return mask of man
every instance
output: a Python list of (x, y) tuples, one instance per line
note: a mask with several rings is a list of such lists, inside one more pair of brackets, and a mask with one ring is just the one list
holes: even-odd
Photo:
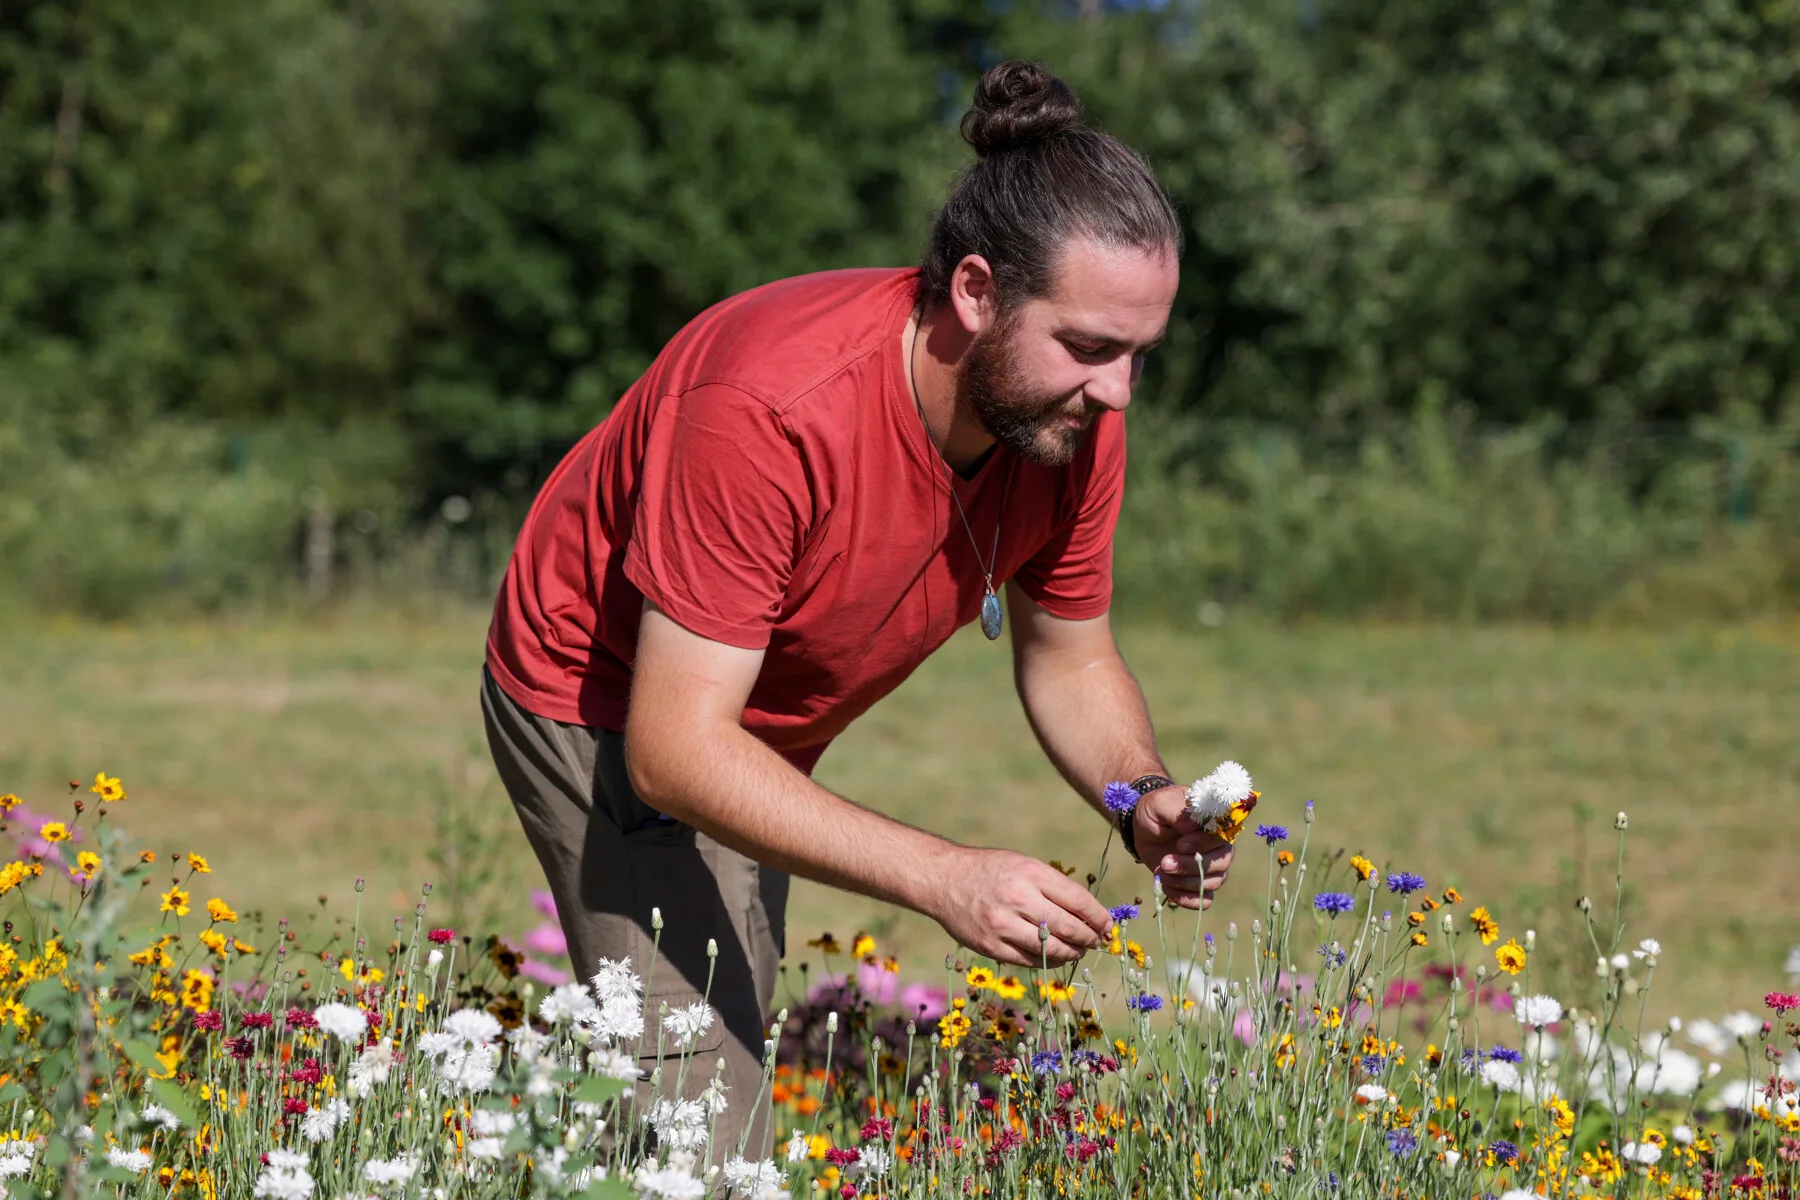
[(1177, 287), (1180, 226), (1148, 167), (1132, 150), (1086, 125), (1072, 93), (1038, 64), (1004, 63), (983, 75), (963, 133), (980, 155), (939, 214), (921, 270), (844, 271), (780, 281), (722, 302), (692, 322), (548, 479), (519, 537), (490, 630), (483, 705), (495, 759), (555, 895), (578, 973), (624, 956), (649, 977), (647, 1054), (654, 1055), (657, 1011), (706, 999), (722, 1020), (698, 1040), (701, 1084), (722, 1051), (733, 1100), (721, 1123), (721, 1154), (738, 1142), (758, 1087), (765, 1018), (780, 958), (789, 872), (905, 906), (935, 918), (959, 944), (1007, 964), (1068, 963), (1105, 938), (1107, 910), (1060, 871), (1011, 850), (965, 847), (874, 813), (813, 783), (808, 774), (832, 738), (962, 626), (979, 617), (990, 638), (1010, 623), (1017, 688), (1038, 739), (1063, 777), (1097, 808), (1107, 782), (1131, 779), (1142, 798), (1120, 831), (1176, 901), (1192, 908), (1223, 881), (1230, 850), (1201, 838), (1160, 760), (1142, 697), (1109, 632), (1112, 537), (1123, 487), (1125, 410), (1145, 356), (1161, 338)]

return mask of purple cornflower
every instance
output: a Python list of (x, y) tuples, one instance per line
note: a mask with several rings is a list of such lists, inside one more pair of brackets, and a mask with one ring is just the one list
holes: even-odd
[(1109, 916), (1114, 922), (1119, 923), (1135, 919), (1140, 915), (1139, 905), (1134, 904), (1125, 904), (1109, 909)]
[(1215, 936), (1210, 932), (1204, 935), (1205, 944), (1210, 947), (1215, 945)]
[(1271, 847), (1278, 842), (1285, 840), (1289, 837), (1289, 830), (1283, 825), (1259, 824), (1255, 830), (1255, 836), (1263, 839)]
[(1494, 1047), (1488, 1051), (1487, 1056), (1490, 1060), (1517, 1064), (1522, 1061), (1522, 1055), (1519, 1051), (1504, 1047)]
[(1314, 906), (1317, 911), (1332, 914), (1348, 913), (1354, 910), (1355, 904), (1353, 897), (1348, 893), (1327, 892), (1318, 894), (1315, 898)]
[(1163, 1007), (1163, 999), (1159, 996), (1146, 993), (1128, 997), (1126, 1001), (1127, 1008), (1146, 1013), (1158, 1011)]
[(1103, 804), (1108, 811), (1115, 813), (1131, 812), (1136, 806), (1139, 800), (1139, 794), (1127, 782), (1115, 781), (1107, 784), (1103, 790)]
[(1368, 1055), (1362, 1059), (1362, 1068), (1364, 1072), (1371, 1076), (1379, 1075), (1385, 1068), (1387, 1064), (1386, 1058), (1381, 1055)]
[(1400, 1128), (1390, 1131), (1386, 1138), (1390, 1151), (1397, 1156), (1404, 1157), (1411, 1155), (1417, 1148), (1419, 1140), (1410, 1128)]
[(1509, 1165), (1516, 1161), (1519, 1155), (1519, 1149), (1515, 1143), (1502, 1139), (1497, 1139), (1488, 1147), (1489, 1151), (1498, 1162)]
[(1334, 945), (1321, 945), (1316, 952), (1328, 967), (1342, 967), (1347, 960), (1347, 953), (1341, 948)]
[(1038, 1051), (1031, 1056), (1030, 1065), (1033, 1072), (1039, 1075), (1043, 1075), (1059, 1073), (1063, 1066), (1063, 1053), (1059, 1050)]
[(1391, 873), (1387, 878), (1387, 887), (1392, 894), (1407, 895), (1425, 888), (1426, 882), (1423, 877), (1415, 873), (1402, 871)]

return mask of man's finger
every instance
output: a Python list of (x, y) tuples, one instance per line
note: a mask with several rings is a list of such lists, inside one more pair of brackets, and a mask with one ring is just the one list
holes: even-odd
[(1096, 941), (1104, 939), (1112, 923), (1109, 911), (1081, 886), (1058, 872), (1052, 872), (1046, 880), (1045, 897), (1092, 929)]

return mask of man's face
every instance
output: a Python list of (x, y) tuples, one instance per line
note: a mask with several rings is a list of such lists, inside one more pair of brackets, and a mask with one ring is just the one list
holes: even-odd
[(962, 392), (978, 420), (995, 439), (1034, 463), (1056, 467), (1072, 461), (1096, 415), (1105, 410), (1122, 411), (1128, 404), (1146, 354), (1161, 339), (1179, 280), (1173, 253), (1104, 247), (1088, 239), (1073, 239), (1062, 250), (1051, 295), (1008, 308), (974, 339), (960, 366)]

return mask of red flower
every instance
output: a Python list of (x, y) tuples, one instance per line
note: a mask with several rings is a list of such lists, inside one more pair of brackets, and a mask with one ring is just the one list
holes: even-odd
[(248, 1035), (239, 1034), (228, 1038), (225, 1043), (225, 1049), (234, 1058), (240, 1060), (246, 1060), (252, 1057), (254, 1053), (254, 1042)]
[(824, 1159), (831, 1165), (841, 1168), (860, 1161), (860, 1151), (854, 1148), (838, 1148), (834, 1147), (826, 1150)]
[(295, 1097), (290, 1097), (283, 1101), (283, 1116), (304, 1116), (308, 1111), (309, 1107), (305, 1100)]
[(893, 1134), (893, 1122), (885, 1118), (872, 1118), (863, 1124), (859, 1132), (860, 1140), (867, 1141), (879, 1139), (884, 1141), (890, 1139)]
[(1782, 993), (1772, 991), (1765, 996), (1765, 1004), (1772, 1009), (1779, 1015), (1795, 1009), (1800, 1009), (1800, 993)]
[(302, 1065), (289, 1071), (289, 1077), (296, 1082), (312, 1084), (318, 1084), (323, 1078), (322, 1066), (318, 1058), (308, 1057), (303, 1060)]
[(453, 930), (446, 928), (430, 930), (426, 936), (430, 942), (439, 945), (448, 944), (455, 940), (456, 935)]
[(196, 1029), (207, 1031), (214, 1031), (223, 1028), (223, 1015), (216, 1011), (207, 1011), (194, 1014), (193, 1023)]
[(271, 1014), (264, 1012), (251, 1012), (243, 1015), (240, 1019), (240, 1027), (246, 1029), (256, 1029), (272, 1027), (273, 1019)]
[(314, 1029), (318, 1027), (316, 1019), (310, 1011), (296, 1007), (289, 1009), (285, 1015), (285, 1025), (289, 1028)]

